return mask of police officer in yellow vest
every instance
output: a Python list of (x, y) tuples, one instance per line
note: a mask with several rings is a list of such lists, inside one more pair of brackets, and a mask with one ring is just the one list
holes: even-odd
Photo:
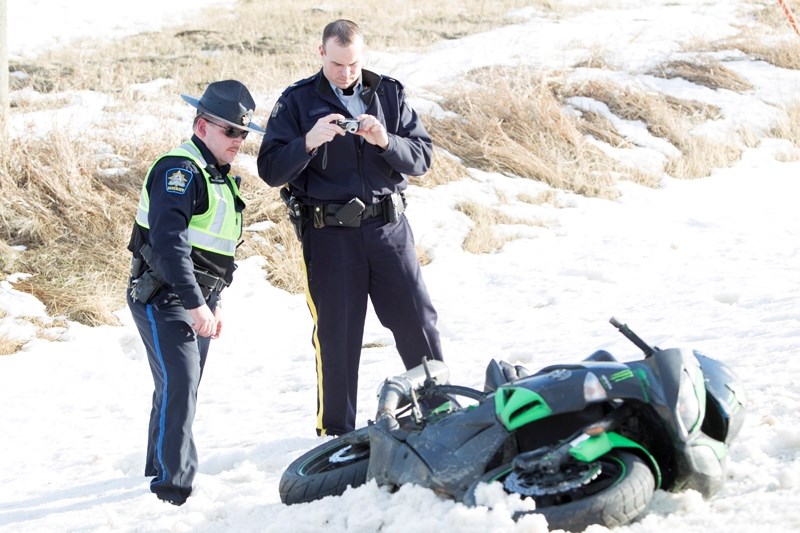
[(191, 492), (198, 461), (192, 431), (198, 389), (211, 339), (219, 337), (223, 328), (220, 292), (231, 283), (234, 269), (234, 253), (242, 231), (242, 212), (245, 206), (239, 191), (239, 177), (229, 176), (230, 166), (249, 132), (265, 133), (263, 129), (252, 122), (255, 104), (247, 88), (237, 80), (211, 82), (199, 100), (182, 94), (184, 100), (197, 109), (191, 140), (157, 158), (150, 168), (142, 188), (129, 247), (133, 257), (127, 301), (147, 353), (155, 387), (152, 399), (145, 469), (145, 476), (153, 477), (149, 488), (161, 499), (176, 505), (182, 505)]

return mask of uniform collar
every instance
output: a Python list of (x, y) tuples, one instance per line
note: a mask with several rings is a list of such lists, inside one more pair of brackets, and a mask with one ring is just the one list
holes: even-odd
[(228, 164), (219, 165), (215, 157), (200, 138), (196, 135), (193, 135), (191, 139), (193, 143), (200, 151), (203, 157), (208, 164), (218, 169), (223, 176), (227, 175), (232, 165)]
[[(366, 69), (362, 69), (362, 74), (360, 82), (360, 89), (353, 92), (358, 95), (368, 104), (371, 100), (373, 95), (381, 84), (382, 80), (381, 76)], [(338, 95), (334, 90), (332, 85), (324, 75), (321, 68), (317, 73), (316, 88), (317, 94), (333, 96), (338, 99)]]
[(328, 80), (328, 84), (329, 83), (335, 95), (340, 99), (344, 96), (360, 95), (363, 88), (362, 78), (360, 78), (353, 87), (353, 91), (352, 95), (344, 95), (343, 90)]

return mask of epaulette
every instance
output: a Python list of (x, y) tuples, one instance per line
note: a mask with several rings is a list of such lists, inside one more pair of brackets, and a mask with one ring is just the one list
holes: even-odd
[(403, 84), (398, 80), (389, 76), (385, 75), (381, 75), (382, 80), (391, 82), (396, 84), (402, 89), (404, 88)]
[(316, 79), (319, 74), (318, 73), (309, 77), (295, 82), (286, 88), (283, 92), (281, 96), (285, 96), (292, 91), (300, 87), (308, 84), (312, 82)]

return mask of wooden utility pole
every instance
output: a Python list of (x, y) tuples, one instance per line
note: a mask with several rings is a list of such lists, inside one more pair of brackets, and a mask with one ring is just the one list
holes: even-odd
[(7, 15), (7, 0), (0, 0), (0, 138), (4, 144), (7, 137), (9, 108), (9, 74), (8, 51), (8, 34), (7, 30), (8, 26)]

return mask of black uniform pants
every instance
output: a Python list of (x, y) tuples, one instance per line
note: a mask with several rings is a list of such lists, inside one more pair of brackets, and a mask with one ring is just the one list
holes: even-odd
[(439, 335), (436, 325), (437, 316), (422, 278), (411, 229), (405, 217), (401, 216), (396, 223), (385, 223), (382, 217), (367, 218), (356, 228), (331, 227), (315, 228), (309, 223), (303, 237), (303, 251), (307, 277), (308, 303), (314, 323), (312, 342), (315, 348), (318, 385), (317, 412), (317, 434), (322, 435), (338, 435), (354, 430), (357, 405), (358, 375), (368, 296), (381, 323), (392, 332), (399, 353), (406, 369), (418, 366), (424, 357), (442, 360)]
[[(182, 503), (190, 494), (198, 465), (198, 459), (192, 431), (197, 401), (197, 393), (210, 344), (210, 337), (198, 337), (192, 328), (190, 315), (183, 307), (179, 298), (163, 288), (148, 305), (134, 300), (128, 295), (128, 305), (145, 347), (154, 383), (150, 416), (145, 467), (145, 476), (154, 477), (150, 485), (151, 491), (162, 498)], [(208, 303), (213, 311), (218, 293), (212, 293)]]

